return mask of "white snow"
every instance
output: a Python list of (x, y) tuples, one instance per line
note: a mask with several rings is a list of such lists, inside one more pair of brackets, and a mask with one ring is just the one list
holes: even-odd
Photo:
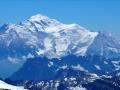
[(53, 66), (53, 62), (50, 61), (48, 64), (48, 68), (49, 67)]
[(79, 63), (77, 66), (73, 66), (71, 67), (75, 70), (86, 71), (82, 66), (81, 67)]
[(110, 37), (108, 33), (102, 32), (98, 32), (98, 33), (97, 37), (96, 37), (91, 45), (90, 45), (88, 50), (87, 51), (88, 54), (92, 54), (91, 53), (94, 55), (99, 55), (103, 56), (107, 58), (114, 57), (114, 54), (119, 55), (120, 53), (120, 45), (117, 38), (114, 37), (110, 35)]
[(31, 19), (29, 20), (34, 21), (38, 21), (46, 19), (48, 19), (48, 17), (40, 14), (38, 14), (29, 18)]
[[(92, 32), (85, 28), (77, 24), (64, 24), (54, 19), (49, 18), (49, 17), (39, 14), (34, 16), (22, 22), (18, 25), (12, 24), (8, 24), (6, 29), (5, 32), (0, 35), (0, 43), (3, 43), (4, 47), (0, 48), (1, 52), (1, 54), (3, 50), (5, 54), (4, 59), (8, 60), (14, 63), (15, 63), (15, 58), (16, 58), (20, 59), (24, 57), (24, 61), (27, 58), (37, 56), (45, 56), (50, 59), (53, 58), (58, 58), (58, 59), (64, 56), (70, 55), (70, 54), (78, 56), (84, 56), (88, 54), (95, 54), (99, 55), (109, 54), (109, 51), (114, 53), (118, 53), (120, 50), (120, 44), (117, 44), (120, 42), (113, 43), (114, 39), (112, 41), (111, 37), (109, 41), (107, 36), (107, 38), (106, 38), (102, 36), (103, 35), (97, 32)], [(98, 69), (100, 69), (100, 67), (98, 66), (94, 66)], [(9, 58), (8, 58), (5, 56), (9, 56)], [(11, 52), (13, 52), (12, 56), (11, 53)], [(24, 53), (22, 52), (27, 51)], [(32, 53), (28, 52), (31, 51)], [(107, 64), (106, 62), (103, 63)], [(103, 45), (104, 43), (104, 47)], [(19, 53), (18, 51), (19, 49)]]
[(30, 52), (27, 56), (28, 60), (30, 58), (34, 58), (34, 54), (33, 56)]
[(38, 49), (38, 51), (36, 51), (37, 55), (40, 55), (38, 56), (43, 55), (44, 55), (45, 51), (44, 49)]
[[(70, 53), (81, 56), (83, 56), (85, 55), (88, 48), (91, 45), (95, 38), (98, 34), (97, 32), (91, 32), (85, 28), (80, 26), (81, 25), (75, 24), (65, 24), (61, 23), (58, 21), (54, 19), (50, 19), (49, 17), (39, 14), (36, 15), (31, 17), (27, 20), (23, 22), (19, 25), (12, 24), (8, 25), (8, 30), (6, 30), (7, 35), (9, 36), (9, 33), (14, 32), (13, 35), (15, 40), (17, 37), (18, 36), (24, 42), (26, 46), (32, 48), (30, 49), (35, 50), (34, 52), (38, 55), (40, 56), (41, 55), (47, 56), (49, 58), (59, 58), (67, 55)], [(6, 46), (9, 46), (12, 40), (13, 39), (6, 41)], [(20, 48), (24, 49), (26, 48), (22, 47)], [(43, 35), (43, 31), (44, 33), (46, 35)], [(41, 46), (42, 43), (42, 48)], [(4, 36), (3, 34), (2, 36)], [(29, 56), (29, 53), (28, 54)]]
[(104, 61), (104, 64), (108, 64), (108, 62), (106, 61)]
[(67, 69), (67, 65), (62, 65), (64, 66), (58, 67), (61, 69)]
[(118, 61), (111, 61), (115, 68), (115, 70), (120, 70), (120, 66), (119, 63), (120, 65), (120, 60), (116, 60)]
[(94, 65), (96, 69), (101, 70), (100, 66), (96, 65)]
[(69, 87), (70, 90), (87, 90), (87, 89), (81, 86), (78, 86), (74, 87)]
[(55, 85), (56, 89), (59, 85), (59, 82), (56, 82)]
[(120, 76), (120, 73), (117, 73), (117, 76)]
[(13, 58), (9, 56), (8, 58), (9, 59), (7, 60), (13, 64), (17, 64), (19, 62), (18, 58)]
[(100, 77), (96, 74), (94, 73), (90, 74), (95, 78), (99, 78)]
[(11, 38), (9, 41), (8, 39), (6, 46), (9, 47), (12, 41)]
[(72, 80), (70, 81), (75, 81), (77, 79), (73, 77), (72, 77), (68, 79)]
[(120, 52), (120, 50), (116, 48), (108, 47), (108, 49), (112, 51), (117, 53)]
[(0, 89), (4, 89), (15, 90), (26, 90), (28, 89), (24, 89), (23, 87), (14, 86), (6, 83), (0, 80)]
[(120, 60), (115, 60), (117, 61), (110, 61), (114, 64), (119, 64), (120, 62)]
[(45, 38), (44, 41), (44, 46), (46, 51), (48, 51), (52, 48), (51, 39), (49, 38)]
[[(36, 26), (38, 31), (42, 31), (50, 35), (48, 35), (48, 36), (44, 38), (42, 42), (44, 42), (44, 49), (39, 48), (38, 51), (36, 51), (38, 55), (44, 55), (50, 58), (57, 58), (67, 55), (69, 53), (73, 53), (77, 55), (81, 55), (84, 56), (86, 52), (88, 47), (91, 45), (94, 40), (94, 38), (99, 34), (96, 32), (91, 32), (77, 24), (63, 24), (56, 20), (52, 19), (49, 18), (40, 14), (33, 16), (29, 19), (35, 26)], [(40, 30), (42, 29), (41, 26), (41, 24), (39, 24), (33, 21), (37, 21), (41, 23), (40, 20), (43, 20), (46, 24), (50, 24), (48, 25), (50, 26), (46, 26), (42, 25), (42, 28), (43, 26), (44, 28), (44, 30)], [(36, 43), (37, 39), (35, 39), (31, 40), (33, 39), (29, 40), (29, 42), (31, 41), (32, 42), (31, 45), (37, 44)], [(26, 23), (30, 23), (30, 22), (25, 21), (27, 22), (23, 22), (27, 28), (30, 28), (31, 26), (31, 24), (30, 25)], [(77, 48), (75, 52), (73, 52), (70, 50)], [(85, 46), (81, 46), (82, 43)], [(27, 41), (28, 46), (30, 43), (28, 43)], [(72, 46), (70, 49), (69, 46)], [(61, 34), (61, 32), (63, 33), (65, 34)], [(48, 22), (49, 20), (49, 23)]]

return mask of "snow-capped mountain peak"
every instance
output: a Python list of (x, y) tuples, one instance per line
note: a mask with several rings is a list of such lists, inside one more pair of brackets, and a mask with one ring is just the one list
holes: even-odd
[[(38, 15), (33, 16), (28, 19), (24, 21), (20, 24), (19, 25), (11, 24), (3, 26), (2, 30), (3, 29), (5, 29), (5, 32), (6, 34), (3, 33), (0, 38), (3, 38), (0, 40), (2, 40), (8, 37), (11, 37), (11, 42), (15, 42), (12, 39), (12, 38), (20, 40), (20, 42), (24, 43), (35, 55), (45, 55), (46, 57), (55, 58), (61, 57), (65, 55), (72, 54), (82, 55), (83, 56), (87, 54), (93, 53), (101, 53), (102, 48), (101, 44), (106, 44), (103, 46), (107, 46), (104, 48), (114, 48), (119, 49), (119, 43), (111, 36), (113, 35), (107, 34), (107, 35), (101, 32), (92, 32), (81, 26), (77, 24), (64, 24), (56, 20), (40, 14), (36, 14)], [(98, 46), (100, 47), (95, 50), (94, 48), (99, 47)], [(11, 44), (12, 43), (9, 43), (9, 47)], [(96, 44), (100, 43), (99, 44), (99, 45)], [(32, 50), (34, 49), (35, 51)], [(101, 43), (102, 42), (104, 43)], [(94, 49), (94, 52), (93, 50)], [(107, 51), (108, 53), (108, 50)], [(104, 51), (103, 52), (104, 54)]]
[(36, 15), (29, 18), (31, 19), (28, 20), (35, 21), (45, 20), (50, 19), (48, 17), (40, 14), (39, 14)]
[(37, 15), (33, 16), (26, 20), (20, 23), (20, 25), (21, 25), (27, 29), (31, 30), (32, 32), (39, 31), (43, 31), (43, 32), (48, 28), (52, 28), (62, 25), (64, 25), (58, 21), (54, 19), (49, 18), (46, 16), (44, 16), (40, 14)]
[[(38, 14), (38, 15), (33, 16), (17, 25), (15, 24), (9, 24), (5, 25), (1, 28), (0, 29), (0, 49), (1, 53), (0, 56), (1, 60), (10, 61), (8, 58), (9, 57), (14, 58), (18, 61), (24, 61), (30, 54), (32, 57), (41, 56), (45, 56), (50, 59), (53, 58), (60, 58), (68, 55), (71, 54), (79, 56), (83, 56), (88, 55), (92, 53), (99, 55), (101, 55), (100, 53), (102, 52), (104, 57), (104, 53), (108, 53), (109, 52), (113, 54), (114, 53), (113, 51), (118, 51), (120, 50), (120, 43), (115, 40), (111, 38), (109, 38), (109, 36), (103, 35), (98, 32), (92, 32), (81, 26), (77, 24), (64, 24), (54, 19), (49, 18), (49, 17)], [(11, 64), (11, 69), (16, 69), (12, 66)], [(105, 49), (109, 47), (112, 50)], [(5, 65), (5, 62), (2, 62), (1, 65), (4, 63)], [(104, 46), (104, 51), (102, 47), (102, 46)], [(115, 54), (120, 54), (118, 53), (117, 53), (115, 52)], [(13, 62), (9, 62), (8, 64), (11, 63)], [(103, 43), (100, 42), (103, 41)]]
[[(9, 47), (12, 43), (16, 42), (12, 39), (14, 38), (18, 39), (20, 43), (21, 41), (26, 45), (23, 47), (29, 47), (33, 54), (34, 53), (38, 55), (44, 55), (48, 57), (55, 58), (61, 57), (65, 55), (72, 54), (82, 55), (86, 55), (86, 51), (87, 53), (91, 53), (91, 49), (92, 47), (92, 50), (96, 47), (101, 46), (92, 52), (93, 53), (100, 53), (101, 50), (102, 49), (101, 44), (106, 44), (103, 46), (107, 46), (105, 48), (108, 46), (112, 48), (116, 48), (115, 47), (119, 49), (119, 45), (117, 41), (112, 38), (112, 35), (105, 35), (104, 33), (98, 32), (92, 32), (81, 26), (77, 24), (64, 24), (56, 20), (40, 14), (36, 14), (38, 15), (33, 16), (19, 24), (19, 25), (12, 24), (4, 25), (1, 29), (5, 30), (5, 33), (1, 34), (1, 40), (4, 40), (6, 38), (11, 37), (11, 43), (9, 43)], [(7, 43), (6, 39), (4, 42)], [(97, 49), (101, 49), (100, 50), (96, 51)], [(99, 45), (97, 46), (96, 45), (99, 43)], [(90, 52), (87, 50), (90, 49)], [(102, 41), (103, 43), (100, 42)], [(35, 51), (32, 50), (34, 49)], [(2, 42), (4, 41), (0, 41)], [(94, 46), (92, 46), (93, 44)]]

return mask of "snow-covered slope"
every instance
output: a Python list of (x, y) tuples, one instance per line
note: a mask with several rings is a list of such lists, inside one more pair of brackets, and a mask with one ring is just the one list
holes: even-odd
[[(48, 17), (41, 15), (37, 15), (33, 16), (27, 20), (23, 22), (22, 21), (19, 25), (11, 24), (7, 24), (3, 25), (0, 29), (0, 76), (2, 76), (2, 77), (10, 75), (15, 71), (21, 67), (21, 66), (24, 62), (26, 58), (30, 58), (32, 57), (39, 56), (43, 55), (49, 58), (58, 58), (67, 55), (71, 53), (79, 55), (84, 55), (88, 47), (92, 42), (97, 35), (97, 32), (91, 32), (80, 26), (76, 24), (72, 24), (68, 25), (67, 24), (63, 24), (56, 20), (48, 18)], [(3, 73), (2, 71), (4, 70), (5, 72)], [(9, 71), (7, 70), (9, 67)]]
[(96, 36), (93, 42), (89, 47), (86, 53), (88, 54), (97, 55), (103, 56), (108, 58), (117, 57), (119, 54), (120, 56), (120, 45), (119, 40), (115, 38), (116, 37), (111, 34), (112, 33), (105, 32), (107, 33), (103, 32), (99, 32), (99, 35), (98, 33), (97, 38)]
[(0, 90), (28, 90), (23, 88), (24, 87), (19, 87), (8, 84), (0, 80)]
[[(27, 55), (33, 57), (37, 55), (43, 55), (49, 58), (57, 58), (70, 54), (80, 55), (84, 55), (87, 53), (85, 52), (100, 54), (100, 55), (104, 55), (104, 53), (109, 53), (109, 51), (113, 52), (118, 53), (120, 52), (120, 45), (116, 39), (110, 35), (105, 34), (98, 32), (92, 32), (84, 28), (77, 24), (64, 24), (54, 19), (51, 19), (45, 16), (39, 14), (29, 18), (29, 19), (22, 22), (18, 25), (12, 24), (4, 25), (0, 30), (1, 33), (0, 36), (1, 47), (4, 47), (4, 50), (1, 50), (1, 57), (6, 56), (11, 56), (11, 54), (14, 56), (22, 57), (23, 55), (23, 58), (27, 57)], [(87, 49), (89, 48), (90, 50)], [(17, 56), (16, 54), (17, 51)], [(104, 52), (103, 50), (104, 48)]]
[[(51, 19), (46, 16), (44, 16), (40, 14), (33, 16), (17, 25), (13, 24), (7, 24), (3, 25), (0, 29), (0, 76), (5, 77), (10, 75), (14, 72), (18, 70), (23, 64), (27, 58), (32, 58), (38, 56), (45, 56), (49, 58), (49, 59), (54, 58), (60, 58), (67, 55), (72, 54), (79, 56), (81, 56), (88, 55), (92, 53), (96, 54), (101, 55), (101, 49), (102, 51), (102, 52), (109, 53), (109, 52), (116, 55), (119, 54), (120, 50), (120, 43), (116, 42), (117, 41), (108, 37), (110, 36), (105, 37), (98, 32), (92, 32), (84, 28), (77, 24), (64, 24), (54, 19)], [(106, 50), (104, 50), (100, 47), (104, 45), (105, 46), (104, 48)], [(102, 43), (99, 41), (103, 40), (104, 42)], [(7, 70), (9, 67), (9, 71)], [(104, 55), (107, 56), (106, 54)], [(2, 71), (4, 70), (5, 72)]]
[[(5, 49), (1, 56), (3, 56), (6, 54), (7, 57), (9, 53), (10, 54), (13, 53), (12, 55), (17, 53), (18, 54), (13, 56), (26, 56), (30, 53), (32, 53), (34, 55), (44, 55), (50, 58), (56, 58), (61, 57), (67, 54), (71, 53), (80, 55), (84, 55), (87, 49), (94, 39), (98, 34), (97, 32), (91, 32), (84, 28), (76, 24), (72, 24), (66, 25), (68, 24), (63, 24), (56, 20), (48, 18), (48, 17), (40, 15), (35, 15), (37, 16), (32, 16), (31, 18), (23, 22), (22, 22), (18, 25), (11, 24), (9, 25), (3, 26), (2, 28), (1, 32), (3, 33), (0, 36), (0, 42), (3, 43)], [(3, 30), (3, 27), (5, 29), (7, 30)], [(10, 49), (10, 53), (9, 51)], [(2, 48), (2, 45), (1, 46)]]

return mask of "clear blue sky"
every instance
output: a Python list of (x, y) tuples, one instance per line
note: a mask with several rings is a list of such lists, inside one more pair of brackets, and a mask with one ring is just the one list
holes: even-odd
[(4, 24), (5, 23), (18, 23), (21, 21), (23, 21), (29, 17), (36, 14), (40, 13), (49, 17), (54, 18), (64, 23), (77, 23), (89, 29), (94, 31), (98, 30), (105, 30), (114, 32), (118, 34), (119, 32), (120, 34), (120, 0), (0, 0), (0, 25)]

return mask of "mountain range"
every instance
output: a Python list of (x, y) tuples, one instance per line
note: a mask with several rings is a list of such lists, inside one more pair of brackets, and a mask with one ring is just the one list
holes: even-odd
[[(101, 77), (106, 76), (106, 77), (113, 76), (119, 76), (120, 66), (120, 42), (119, 38), (116, 38), (112, 33), (102, 32), (97, 32), (91, 31), (77, 24), (64, 24), (56, 20), (40, 14), (33, 16), (28, 19), (24, 21), (19, 23), (18, 25), (14, 24), (4, 24), (0, 29), (0, 77), (6, 79), (6, 78), (15, 81), (23, 80), (35, 81), (40, 80), (47, 81), (52, 80), (56, 80), (60, 79), (64, 77), (72, 77), (79, 78), (82, 74), (85, 78), (85, 79), (89, 78), (94, 77), (95, 80)], [(85, 80), (86, 83), (90, 83), (89, 82)]]

